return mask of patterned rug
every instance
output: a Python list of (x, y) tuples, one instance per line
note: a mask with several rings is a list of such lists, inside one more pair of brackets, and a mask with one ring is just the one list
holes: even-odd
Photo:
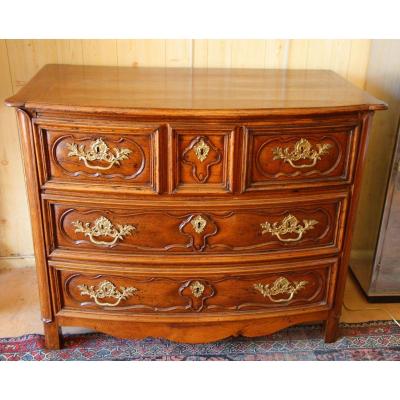
[(228, 361), (309, 360), (383, 360), (400, 361), (400, 328), (390, 321), (377, 321), (357, 324), (341, 324), (341, 337), (336, 343), (324, 344), (321, 325), (295, 326), (266, 337), (250, 338), (237, 337), (206, 344), (188, 344), (176, 343), (162, 339), (127, 340), (115, 338), (99, 333), (76, 334), (64, 335), (64, 348), (59, 351), (49, 351), (44, 348), (44, 336), (36, 334), (26, 335), (15, 338), (6, 338), (0, 339), (0, 361), (15, 360), (53, 360), (57, 361), (74, 360), (100, 361), (105, 360), (148, 360), (173, 361), (224, 360)]

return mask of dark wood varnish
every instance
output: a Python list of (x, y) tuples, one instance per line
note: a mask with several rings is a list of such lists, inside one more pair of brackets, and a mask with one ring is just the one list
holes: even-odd
[[(229, 313), (255, 313), (266, 310), (283, 313), (289, 310), (308, 307), (325, 309), (329, 308), (332, 301), (332, 293), (328, 293), (328, 289), (332, 290), (331, 281), (335, 279), (336, 267), (336, 261), (331, 260), (318, 265), (307, 265), (301, 266), (294, 264), (287, 265), (285, 269), (276, 272), (277, 265), (266, 267), (260, 266), (257, 271), (250, 274), (243, 273), (234, 275), (202, 274), (174, 276), (147, 275), (143, 276), (125, 273), (121, 276), (115, 271), (109, 272), (105, 266), (103, 272), (94, 274), (57, 269), (56, 276), (60, 290), (60, 301), (56, 308), (60, 310), (83, 310), (95, 312), (101, 310), (106, 313), (127, 315), (146, 314), (168, 315), (179, 319), (179, 314), (183, 313), (191, 315), (198, 314), (202, 318), (207, 318), (208, 314), (221, 313), (220, 318)], [(136, 292), (116, 306), (101, 306), (104, 300), (98, 299), (99, 305), (89, 296), (81, 293), (80, 285), (84, 284), (98, 287), (103, 281), (109, 281), (117, 287), (134, 287)], [(264, 295), (254, 287), (258, 284), (271, 285), (280, 278), (286, 278), (291, 283), (306, 282), (288, 302), (290, 295), (283, 293), (269, 297)], [(203, 295), (197, 297), (190, 287), (198, 283)], [(111, 304), (116, 304), (117, 300), (113, 299)]]
[[(328, 197), (317, 201), (300, 202), (296, 196), (286, 200), (282, 199), (281, 204), (268, 204), (267, 200), (246, 206), (243, 201), (240, 206), (218, 207), (209, 204), (193, 205), (189, 208), (166, 207), (117, 208), (112, 204), (99, 205), (95, 203), (83, 206), (79, 206), (72, 204), (49, 204), (51, 220), (47, 223), (54, 235), (49, 238), (50, 249), (66, 249), (76, 252), (84, 250), (95, 252), (99, 256), (114, 253), (113, 260), (118, 262), (121, 253), (124, 258), (140, 254), (165, 255), (172, 253), (206, 255), (211, 253), (220, 254), (229, 254), (248, 253), (252, 254), (278, 252), (291, 258), (300, 252), (312, 255), (319, 253), (337, 253), (340, 249), (347, 200), (344, 193), (332, 194)], [(111, 236), (103, 235), (92, 237), (76, 230), (74, 223), (78, 221), (93, 228), (97, 220), (103, 217), (107, 218), (114, 226), (132, 225), (135, 231), (114, 242)], [(304, 226), (304, 221), (313, 220), (317, 222), (299, 238), (299, 233), (289, 232), (278, 237), (268, 232), (263, 233), (262, 223), (280, 224), (289, 214), (298, 219), (299, 226)], [(205, 225), (201, 232), (196, 232), (195, 220), (200, 217)]]
[[(356, 145), (359, 134), (359, 126), (346, 126), (324, 127), (311, 125), (303, 128), (291, 128), (276, 126), (266, 128), (252, 127), (245, 130), (245, 140), (246, 150), (244, 154), (245, 160), (245, 172), (244, 190), (264, 190), (273, 188), (277, 185), (284, 185), (288, 187), (301, 187), (306, 184), (310, 187), (325, 186), (327, 182), (331, 185), (350, 183), (355, 159), (351, 155)], [(290, 153), (302, 143), (309, 144), (314, 152), (320, 146), (328, 147), (327, 152), (320, 155), (317, 162), (307, 159), (300, 159), (291, 163), (275, 155), (276, 149), (286, 150)]]
[(87, 184), (100, 185), (99, 190), (107, 190), (107, 186), (111, 183), (120, 186), (126, 191), (149, 193), (157, 193), (159, 189), (159, 148), (160, 126), (151, 126), (139, 125), (122, 127), (118, 126), (91, 126), (79, 124), (60, 124), (43, 121), (36, 125), (38, 151), (42, 160), (41, 184), (49, 188), (61, 186), (68, 182), (73, 182), (83, 190), (88, 190)]
[(326, 322), (326, 341), (336, 339), (368, 130), (374, 112), (387, 106), (329, 71), (227, 70), (95, 67), (48, 65), (7, 104), (17, 107), (31, 215), (43, 322), (48, 348), (59, 348), (61, 325), (86, 326), (117, 336), (136, 338), (152, 336), (193, 343), (211, 341), (234, 335), (254, 336), (267, 334), (297, 323), (321, 320)]

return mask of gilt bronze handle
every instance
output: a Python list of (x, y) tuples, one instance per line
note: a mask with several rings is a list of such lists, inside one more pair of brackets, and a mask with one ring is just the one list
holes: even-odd
[[(85, 150), (85, 145), (78, 145), (74, 143), (68, 143), (67, 146), (69, 150), (68, 157), (76, 157), (80, 160), (84, 162), (85, 166), (91, 169), (100, 170), (107, 170), (111, 168), (115, 165), (119, 165), (122, 160), (130, 158), (128, 156), (132, 151), (125, 148), (117, 149), (119, 148), (114, 148), (112, 153), (106, 143), (100, 138), (97, 138), (94, 142), (91, 143), (89, 150)], [(100, 161), (108, 163), (108, 165), (94, 165), (89, 162), (93, 161)]]
[[(274, 281), (272, 285), (266, 284), (264, 285), (260, 283), (254, 284), (254, 288), (261, 293), (264, 297), (268, 297), (272, 302), (278, 303), (285, 302), (289, 302), (293, 299), (294, 295), (306, 285), (309, 281), (295, 281), (291, 283), (284, 277), (280, 277)], [(276, 299), (272, 297), (281, 294), (286, 294), (289, 296), (286, 298)]]
[[(309, 168), (315, 166), (318, 160), (320, 160), (322, 155), (327, 154), (331, 144), (316, 144), (317, 149), (313, 149), (310, 142), (306, 139), (302, 138), (297, 142), (295, 144), (292, 152), (287, 146), (286, 148), (276, 147), (273, 151), (274, 156), (273, 159), (277, 160), (281, 159), (290, 164), (294, 168)], [(300, 160), (311, 160), (311, 163), (305, 164), (295, 164), (295, 162)]]
[[(260, 224), (262, 230), (262, 234), (270, 233), (278, 238), (282, 242), (293, 242), (301, 240), (305, 232), (312, 229), (319, 222), (315, 220), (303, 220), (303, 225), (300, 224), (298, 219), (294, 215), (289, 214), (283, 219), (281, 224), (275, 222), (271, 225), (268, 221)], [(298, 237), (292, 238), (284, 238), (281, 236), (291, 233), (296, 233)]]
[[(96, 245), (103, 246), (112, 246), (119, 240), (123, 240), (125, 235), (130, 235), (134, 232), (136, 228), (131, 225), (119, 225), (119, 224), (114, 227), (110, 220), (103, 216), (102, 216), (95, 220), (93, 227), (89, 222), (83, 223), (79, 220), (71, 222), (75, 229), (75, 233), (83, 233), (84, 235), (89, 237), (90, 242)], [(113, 240), (109, 241), (101, 241), (94, 238), (101, 236), (104, 237), (109, 237)]]
[[(104, 306), (115, 307), (119, 305), (121, 301), (127, 299), (134, 294), (138, 290), (134, 287), (120, 287), (119, 291), (114, 284), (106, 280), (101, 282), (97, 288), (83, 284), (78, 286), (81, 296), (87, 295), (94, 300), (96, 304), (100, 306)], [(102, 302), (98, 299), (103, 299), (106, 298), (114, 298), (118, 300), (114, 303)]]

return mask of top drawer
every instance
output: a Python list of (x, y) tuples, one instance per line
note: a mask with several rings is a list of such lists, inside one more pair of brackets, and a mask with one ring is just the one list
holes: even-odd
[(129, 193), (162, 193), (192, 195), (223, 194), (277, 189), (331, 186), (351, 183), (356, 159), (359, 130), (354, 120), (345, 122), (340, 126), (315, 122), (304, 125), (304, 121), (297, 127), (273, 123), (248, 127), (226, 124), (137, 124), (124, 126), (103, 122), (93, 122), (90, 126), (85, 124), (42, 121), (37, 126), (36, 143), (41, 181), (46, 189), (81, 191), (90, 187), (91, 191), (111, 193), (119, 191)]
[(355, 154), (359, 133), (359, 128), (355, 126), (324, 127), (316, 126), (294, 128), (274, 126), (270, 127), (249, 127), (244, 130), (244, 141), (242, 187), (242, 191), (276, 189), (278, 185), (293, 188), (346, 184), (351, 183), (355, 159)]
[(103, 126), (87, 126), (75, 124), (62, 124), (51, 123), (37, 125), (38, 151), (42, 161), (40, 170), (41, 184), (49, 188), (56, 187), (60, 184), (71, 183), (75, 185), (74, 189), (79, 190), (90, 184), (94, 187), (100, 185), (101, 191), (114, 190), (119, 187), (132, 192), (150, 193), (158, 192), (160, 187), (159, 170), (159, 150), (160, 130), (159, 126), (137, 125), (133, 127)]

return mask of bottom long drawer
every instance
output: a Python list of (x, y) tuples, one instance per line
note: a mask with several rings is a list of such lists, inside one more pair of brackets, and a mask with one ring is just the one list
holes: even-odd
[(93, 312), (141, 314), (172, 314), (237, 313), (294, 309), (325, 308), (331, 304), (337, 267), (336, 259), (327, 260), (271, 265), (244, 272), (239, 268), (233, 272), (181, 274), (177, 271), (143, 274), (132, 273), (122, 270), (103, 269), (96, 271), (81, 268), (55, 267), (54, 272), (58, 301), (58, 310), (77, 310)]

